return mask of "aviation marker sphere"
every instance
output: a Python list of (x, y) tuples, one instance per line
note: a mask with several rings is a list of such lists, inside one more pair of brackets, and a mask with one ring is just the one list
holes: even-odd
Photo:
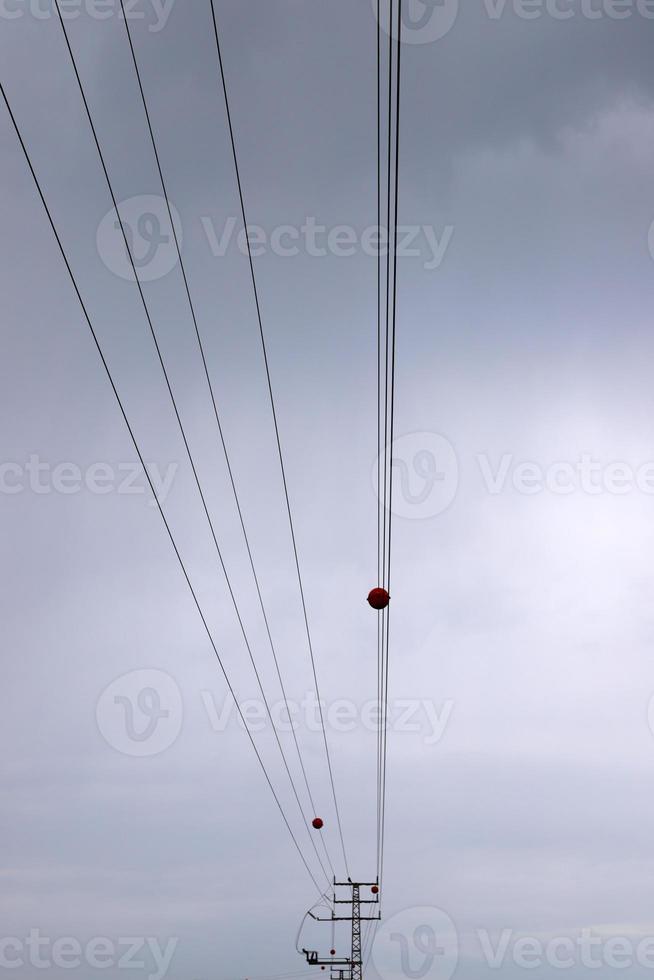
[(390, 597), (389, 593), (384, 588), (375, 588), (369, 593), (367, 601), (372, 608), (379, 611), (383, 610), (389, 605)]
[(319, 830), (323, 828), (324, 824), (323, 820), (321, 818), (317, 817), (312, 820), (312, 825), (314, 829)]

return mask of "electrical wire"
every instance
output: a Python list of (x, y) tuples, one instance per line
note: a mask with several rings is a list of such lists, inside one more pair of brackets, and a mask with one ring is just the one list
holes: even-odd
[(364, 969), (367, 969), (373, 950), (379, 926), (379, 920), (372, 923), (372, 928), (368, 940), (369, 943), (367, 951), (364, 958)]
[[(129, 23), (129, 19), (125, 14), (124, 0), (119, 0), (133, 65), (161, 186), (167, 209), (187, 300), (210, 397), (242, 533), (277, 676), (285, 707), (290, 718), (290, 710), (285, 687), (255, 564), (222, 424), (202, 338), (176, 228), (162, 166)], [(295, 727), (290, 725), (300, 767), (313, 815), (318, 813), (309, 782), (306, 767), (300, 748)], [(335, 872), (323, 835), (319, 835), (333, 876)]]
[[(382, 275), (381, 246), (377, 251), (377, 447), (377, 583), (381, 586), (383, 578), (381, 537), (382, 503), (382, 460), (381, 419), (382, 363), (381, 354), (382, 332), (381, 299), (381, 281)], [(377, 226), (381, 236), (381, 1), (376, 0), (376, 66), (377, 100), (376, 115), (377, 137)], [(378, 715), (378, 727), (376, 743), (376, 810), (377, 832), (377, 870), (379, 867), (379, 854), (381, 815), (381, 723)], [(381, 617), (377, 616), (377, 711), (381, 706), (382, 649), (381, 642)]]
[(154, 500), (208, 638), (228, 688), (268, 785), (289, 833), (308, 874), (319, 893), (322, 893), (292, 829), (244, 716), (200, 603), (149, 473), (138, 442), (99, 340), (47, 202), (27, 148), (3, 86), (0, 81), (0, 91), (54, 236), (102, 364)]
[[(138, 275), (132, 251), (109, 174), (102, 149), (65, 24), (60, 11), (59, 0), (54, 0), (59, 20), (82, 100), (91, 129), (124, 243), (156, 352), (186, 451), (217, 555), (228, 589), (245, 645), (272, 728), (275, 739), (311, 844), (326, 881), (330, 880), (321, 859), (298, 793), (272, 714), (237, 601), (227, 570), (195, 462), (181, 417), (146, 299)], [(171, 222), (175, 233), (171, 215)]]
[(298, 930), (295, 943), (297, 952), (302, 953), (303, 952), (299, 945), (300, 941), (300, 937), (306, 921), (312, 915), (313, 911), (321, 906), (325, 906), (329, 911), (333, 911), (333, 905), (330, 901), (326, 892), (321, 894), (320, 899), (311, 906), (306, 912), (302, 918)]
[[(383, 357), (381, 342), (378, 351), (378, 361), (380, 376), (380, 389), (378, 407), (380, 423), (380, 438), (383, 424), (383, 447), (380, 451), (380, 457), (383, 462), (383, 477), (382, 486), (378, 488), (379, 508), (381, 515), (381, 539), (377, 541), (381, 570), (378, 583), (386, 588), (386, 549), (388, 518), (388, 480), (389, 458), (388, 434), (389, 339), (391, 220), (391, 190), (392, 132), (393, 28), (394, 0), (389, 0), (388, 19), (388, 82), (386, 116), (387, 126), (386, 164), (384, 172), (386, 176), (386, 208), (385, 212), (387, 236), (383, 341)], [(377, 833), (377, 877), (381, 866), (384, 744), (385, 740), (385, 708), (384, 685), (387, 611), (383, 610), (378, 618), (379, 642), (378, 668), (379, 672), (378, 683), (379, 726), (378, 735), (378, 794)], [(378, 138), (378, 197), (381, 198), (381, 142)], [(379, 112), (381, 112), (381, 78), (378, 87)], [(381, 11), (378, 26), (378, 39), (382, 30)], [(381, 267), (381, 254), (378, 262)]]
[[(246, 234), (245, 238), (248, 256), (249, 267), (271, 408), (285, 499), (303, 614), (318, 706), (321, 727), (342, 852), (346, 871), (349, 877), (348, 863), (331, 759), (324, 720), (312, 640), (291, 507), (277, 415), (259, 297), (249, 236)], [(247, 230), (247, 220), (233, 124), (228, 95), (214, 1), (210, 0), (213, 27), (223, 94), (225, 103), (230, 141), (235, 170), (243, 227)]]
[[(384, 540), (382, 545), (384, 572), (384, 586), (390, 594), (391, 582), (392, 504), (393, 484), (393, 470), (392, 449), (394, 434), (397, 298), (397, 236), (399, 193), (401, 74), (402, 0), (397, 0), (396, 63), (395, 72), (395, 128), (394, 162), (391, 146), (391, 123), (393, 112), (392, 71), (393, 30), (393, 0), (390, 1), (388, 114), (389, 118), (388, 145), (388, 179), (387, 184), (389, 223), (391, 212), (391, 183), (393, 191), (392, 229), (393, 255), (391, 288), (390, 246), (387, 255), (387, 322), (385, 356), (385, 470), (384, 493)], [(381, 806), (379, 834), (378, 874), (381, 888), (383, 877), (386, 801), (388, 712), (389, 647), (390, 641), (390, 606), (382, 614), (382, 676), (383, 697), (382, 728)]]

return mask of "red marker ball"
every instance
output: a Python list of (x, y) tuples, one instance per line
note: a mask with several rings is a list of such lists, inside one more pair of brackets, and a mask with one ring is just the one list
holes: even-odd
[(369, 593), (367, 601), (372, 608), (379, 611), (383, 610), (388, 606), (390, 599), (389, 593), (384, 588), (375, 588)]
[(321, 818), (317, 817), (312, 820), (312, 825), (314, 829), (319, 830), (323, 828), (324, 824), (323, 820)]
[(376, 895), (379, 891), (379, 889), (377, 885), (373, 885), (371, 888), (371, 892)]
[(330, 951), (330, 955), (334, 956), (336, 953), (337, 952), (333, 949), (331, 950)]

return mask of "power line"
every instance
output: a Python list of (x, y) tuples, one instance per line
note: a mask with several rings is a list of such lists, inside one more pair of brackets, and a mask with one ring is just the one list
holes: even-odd
[(323, 893), (318, 901), (313, 904), (302, 917), (297, 933), (295, 943), (297, 952), (301, 953), (300, 944), (300, 939), (306, 920), (312, 915), (313, 911), (322, 905), (326, 906), (328, 910), (333, 910), (334, 907), (329, 900), (326, 893)]
[(368, 937), (368, 941), (369, 943), (367, 951), (364, 961), (364, 968), (367, 968), (374, 946), (379, 925), (379, 921), (371, 923), (372, 927)]
[[(391, 578), (392, 505), (393, 475), (392, 447), (394, 438), (395, 371), (396, 353), (397, 285), (397, 233), (399, 190), (399, 161), (400, 137), (402, 0), (397, 0), (396, 63), (395, 74), (395, 129), (394, 162), (391, 151), (391, 125), (393, 110), (392, 90), (393, 4), (391, 0), (389, 34), (389, 85), (388, 186), (389, 224), (391, 211), (391, 174), (393, 170), (393, 258), (391, 287), (390, 246), (387, 255), (387, 329), (386, 334), (385, 447), (384, 522), (386, 530), (383, 546), (384, 560), (384, 582), (386, 590), (390, 593)], [(381, 883), (383, 876), (386, 800), (389, 654), (390, 634), (390, 606), (382, 614), (383, 713), (381, 791), (381, 808), (379, 834), (379, 878)]]
[(265, 778), (292, 840), (305, 867), (318, 892), (322, 895), (321, 890), (308, 864), (286, 815), (244, 716), (201, 606), (175, 539), (155, 489), (138, 442), (107, 362), (66, 252), (43, 192), (27, 148), (5, 92), (4, 87), (0, 81), (0, 91), (47, 217), (97, 351), (126, 426), (131, 440), (172, 546), (210, 643), (226, 683)]
[[(381, 376), (382, 364), (381, 352), (382, 330), (381, 303), (381, 277), (382, 271), (381, 248), (378, 248), (377, 255), (377, 498), (377, 584), (382, 585), (383, 575), (381, 549), (382, 485), (381, 401), (382, 380)], [(376, 94), (377, 98), (376, 115), (377, 139), (377, 226), (381, 233), (381, 2), (377, 0), (376, 7)], [(381, 814), (381, 726), (379, 718), (376, 745), (376, 810), (377, 832), (377, 869), (379, 866), (379, 857)], [(377, 700), (378, 712), (381, 705), (382, 654), (381, 637), (381, 617), (377, 616)]]
[[(120, 1), (128, 42), (157, 169), (168, 213), (183, 282), (207, 384), (237, 512), (262, 615), (284, 703), (290, 717), (290, 711), (287, 695), (264, 601), (248, 535), (218, 408), (214, 387), (212, 382), (189, 282), (173, 217), (168, 192), (140, 71), (129, 24), (129, 18), (125, 15), (124, 0)], [(295, 727), (290, 726), (305, 786), (314, 817), (317, 811), (299, 744)], [(322, 834), (321, 840), (333, 877), (335, 872)]]
[(153, 323), (138, 274), (102, 149), (65, 24), (60, 11), (59, 0), (54, 0), (59, 20), (84, 107), (87, 116), (118, 222), (141, 301), (183, 442), (187, 454), (218, 558), (228, 589), (245, 645), (285, 768), (311, 844), (325, 878), (329, 883), (329, 878), (320, 857), (297, 791), (281, 742), (263, 686), (232, 585), (224, 561), (206, 499), (174, 394)]
[[(346, 870), (349, 876), (348, 864), (331, 760), (325, 726), (319, 688), (313, 647), (293, 521), (275, 403), (258, 291), (249, 236), (246, 233), (245, 238), (255, 305), (271, 407), (285, 499), (305, 626), (319, 712), (322, 733), (341, 846)], [(223, 92), (243, 225), (247, 232), (247, 223), (243, 191), (231, 113), (230, 108), (215, 9), (214, 0), (210, 0), (212, 17), (222, 88)]]
[[(393, 232), (394, 236), (393, 259), (392, 322), (390, 408), (390, 432), (389, 443), (392, 453), (392, 448), (394, 437), (394, 425), (396, 338), (397, 297), (397, 272), (398, 268), (397, 239), (399, 195), (399, 161), (400, 139), (401, 51), (402, 8), (402, 0), (398, 0), (397, 44), (396, 91), (396, 127), (395, 150), (394, 195), (394, 215)], [(393, 493), (393, 469), (391, 456), (389, 468), (388, 555), (387, 588), (390, 592), (391, 578), (392, 499)]]
[[(378, 489), (382, 519), (381, 539), (378, 543), (378, 550), (381, 554), (380, 562), (381, 566), (380, 585), (386, 588), (386, 549), (388, 518), (387, 500), (388, 492), (388, 415), (389, 335), (391, 220), (392, 107), (393, 55), (393, 0), (389, 0), (388, 27), (388, 83), (386, 116), (387, 122), (386, 173), (386, 224), (388, 241), (386, 259), (384, 318), (384, 355), (382, 359), (381, 344), (378, 350), (379, 371), (383, 379), (383, 409), (380, 396), (379, 414), (383, 419), (383, 488)], [(383, 610), (378, 619), (380, 655), (378, 684), (380, 715), (378, 742), (379, 767), (378, 772), (379, 785), (378, 790), (379, 802), (377, 818), (377, 871), (378, 877), (381, 864), (382, 836), (383, 784), (384, 751), (386, 722), (385, 717), (386, 704), (384, 690), (387, 610)], [(381, 165), (378, 169), (379, 179), (377, 196), (381, 197)], [(378, 84), (379, 113), (381, 111), (381, 88)], [(381, 31), (381, 10), (378, 25), (378, 38)], [(378, 151), (381, 158), (381, 143)]]

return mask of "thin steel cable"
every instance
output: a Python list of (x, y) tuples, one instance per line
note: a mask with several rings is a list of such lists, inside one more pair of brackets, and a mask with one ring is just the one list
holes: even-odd
[(386, 212), (387, 216), (388, 244), (386, 255), (386, 278), (385, 315), (386, 319), (384, 373), (384, 477), (383, 500), (382, 584), (388, 591), (386, 577), (387, 560), (386, 549), (388, 518), (388, 483), (389, 461), (388, 429), (389, 425), (388, 414), (389, 371), (390, 360), (389, 343), (391, 264), (390, 266), (391, 244), (390, 236), (391, 214), (392, 164), (392, 137), (393, 133), (392, 118), (393, 46), (393, 0), (390, 0), (389, 17), (388, 84), (387, 109), (388, 126), (387, 139), (387, 189)]
[(102, 149), (65, 24), (60, 11), (59, 0), (55, 0), (59, 20), (82, 100), (92, 133), (124, 243), (156, 352), (186, 451), (219, 561), (258, 686), (284, 765), (310, 841), (325, 878), (329, 883), (329, 878), (321, 859), (298, 793), (272, 714), (246, 631), (244, 623), (225, 564), (195, 462), (181, 417), (146, 299), (138, 275), (133, 255), (108, 170)]
[[(393, 21), (394, 1), (390, 0), (389, 6), (388, 81), (387, 106), (388, 129), (387, 134), (387, 166), (386, 207), (388, 238), (388, 246), (386, 256), (385, 348), (384, 357), (384, 475), (383, 506), (382, 585), (389, 593), (387, 554), (388, 527), (390, 522), (390, 515), (388, 507), (388, 496), (390, 477), (392, 470), (392, 448), (389, 444), (389, 394), (391, 302), (391, 243), (392, 195), (393, 89)], [(380, 683), (381, 693), (380, 774), (380, 805), (378, 839), (378, 876), (381, 884), (383, 861), (385, 811), (385, 793), (388, 699), (386, 682), (387, 677), (389, 609), (381, 613), (381, 646), (382, 650)]]
[[(398, 268), (397, 239), (399, 196), (400, 119), (401, 71), (401, 36), (402, 22), (401, 18), (402, 0), (398, 0), (397, 78), (396, 85), (396, 125), (394, 195), (394, 238), (393, 261), (393, 286), (391, 364), (390, 411), (390, 446), (392, 447), (394, 438), (395, 404), (396, 329), (397, 307), (397, 272)], [(392, 519), (393, 475), (392, 456), (389, 468), (389, 506), (388, 529), (388, 563), (387, 580), (389, 592), (391, 584), (391, 553)]]
[[(392, 210), (391, 205), (392, 175), (392, 145), (393, 127), (392, 113), (393, 51), (393, 20), (394, 0), (389, 0), (388, 45), (387, 137), (386, 155), (386, 224), (388, 241), (386, 259), (384, 324), (383, 411), (383, 485), (381, 510), (382, 514), (382, 571), (380, 584), (388, 590), (386, 571), (386, 550), (388, 519), (388, 481), (389, 459), (388, 432), (389, 426), (388, 414), (389, 406), (389, 343), (391, 266), (390, 261), (391, 242), (390, 231)], [(380, 614), (381, 624), (381, 651), (379, 681), (379, 731), (380, 801), (377, 830), (377, 875), (380, 876), (382, 844), (383, 800), (383, 777), (386, 725), (387, 700), (384, 693), (386, 618), (386, 610)]]
[[(392, 447), (394, 431), (395, 375), (396, 345), (397, 293), (397, 231), (399, 196), (399, 187), (401, 79), (402, 0), (398, 0), (397, 13), (395, 124), (394, 218), (393, 223), (393, 279), (391, 329), (390, 408), (390, 446)], [(384, 746), (383, 753), (382, 786), (381, 841), (379, 878), (381, 886), (383, 880), (387, 763), (387, 720), (389, 661), (390, 606), (386, 611), (386, 621), (384, 683)], [(392, 494), (393, 488), (392, 449), (389, 468), (388, 531), (388, 544), (386, 578), (388, 591), (390, 591), (391, 573)]]
[(372, 925), (371, 936), (367, 953), (365, 958), (364, 969), (366, 969), (369, 963), (375, 943), (377, 931), (379, 927), (379, 921), (375, 921)]
[(0, 91), (51, 228), (99, 356), (155, 502), (199, 615), (226, 683), (265, 778), (286, 826), (303, 863), (318, 892), (323, 895), (317, 882), (294, 834), (244, 716), (201, 606), (151, 478), (138, 442), (110, 370), (66, 252), (43, 192), (24, 140), (6, 94), (4, 87), (0, 81)]
[(318, 908), (323, 904), (329, 911), (333, 911), (334, 906), (328, 897), (328, 893), (326, 892), (321, 894), (320, 899), (311, 906), (305, 913), (300, 923), (296, 938), (296, 949), (298, 953), (302, 952), (299, 945), (300, 941), (300, 937), (306, 921), (312, 914), (314, 910)]
[[(317, 700), (322, 733), (342, 852), (346, 871), (349, 875), (347, 857), (331, 759), (324, 720), (309, 622), (288, 488), (275, 403), (260, 303), (249, 237), (245, 235), (250, 272), (268, 389), (271, 407), (285, 499), (305, 626)], [(247, 229), (246, 211), (228, 95), (215, 9), (214, 0), (210, 0), (212, 19), (232, 152), (235, 169), (243, 226)]]
[(365, 964), (367, 956), (369, 952), (368, 944), (370, 943), (371, 935), (373, 930), (374, 922), (369, 920), (366, 924), (365, 934), (362, 945), (362, 960)]
[[(378, 248), (377, 261), (377, 583), (381, 586), (383, 576), (381, 550), (382, 486), (381, 404), (382, 368), (381, 350), (382, 332), (381, 303), (381, 275), (382, 271), (381, 248)], [(376, 112), (377, 134), (377, 226), (381, 231), (381, 2), (377, 0), (376, 9), (377, 22), (376, 39), (377, 76), (377, 103)], [(378, 727), (376, 743), (376, 775), (377, 869), (379, 865), (381, 794), (381, 727), (378, 715)], [(381, 658), (382, 654), (380, 620), (378, 615), (377, 620), (377, 712), (381, 705)]]
[[(277, 676), (286, 709), (290, 718), (290, 710), (286, 691), (265, 605), (246, 527), (235, 479), (220, 417), (214, 387), (212, 382), (189, 282), (173, 217), (168, 192), (137, 58), (129, 25), (129, 19), (125, 15), (124, 0), (120, 1), (128, 42), (157, 169), (168, 213), (186, 295), (211, 401), (242, 533)], [(309, 782), (305, 764), (300, 748), (295, 727), (291, 724), (291, 730), (303, 778), (313, 815), (317, 815), (317, 810)], [(333, 876), (335, 872), (323, 835), (319, 835)]]

